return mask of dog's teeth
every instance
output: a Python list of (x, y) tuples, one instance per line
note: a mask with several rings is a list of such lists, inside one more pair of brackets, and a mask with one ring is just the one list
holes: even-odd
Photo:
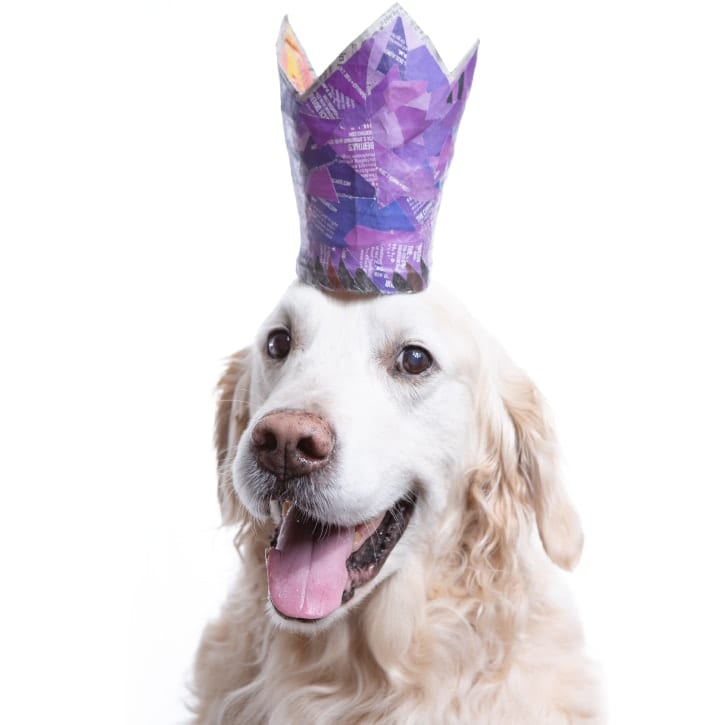
[(282, 517), (280, 505), (279, 500), (275, 499), (270, 499), (270, 514), (273, 521), (278, 526)]
[(370, 535), (376, 530), (383, 520), (384, 514), (382, 514), (356, 526), (354, 533), (352, 550), (355, 552)]
[(282, 507), (282, 515), (283, 517), (287, 515), (292, 505), (290, 501), (289, 500), (285, 500)]

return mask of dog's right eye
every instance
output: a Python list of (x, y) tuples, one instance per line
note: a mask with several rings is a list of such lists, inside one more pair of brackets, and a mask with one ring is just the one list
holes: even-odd
[(430, 353), (425, 349), (421, 347), (413, 345), (409, 345), (404, 348), (399, 355), (396, 362), (396, 366), (399, 370), (404, 371), (410, 375), (419, 375), (430, 369), (433, 364), (433, 359)]
[(291, 347), (291, 337), (287, 330), (282, 329), (278, 329), (272, 331), (269, 335), (267, 341), (267, 351), (269, 356), (274, 359), (284, 359), (289, 354)]

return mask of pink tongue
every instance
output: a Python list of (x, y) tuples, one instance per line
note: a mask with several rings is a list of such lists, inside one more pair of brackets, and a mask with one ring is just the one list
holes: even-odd
[(285, 616), (306, 619), (317, 619), (327, 616), (341, 605), (342, 596), (348, 580), (346, 561), (352, 551), (354, 528), (327, 527), (323, 533), (320, 523), (315, 524), (303, 516), (299, 509), (294, 506), (283, 520), (276, 548), (269, 551), (267, 558), (268, 588), (271, 600), (276, 609)]

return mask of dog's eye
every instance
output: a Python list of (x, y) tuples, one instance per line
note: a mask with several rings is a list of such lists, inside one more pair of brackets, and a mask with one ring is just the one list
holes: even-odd
[(422, 373), (429, 369), (433, 363), (433, 359), (430, 353), (422, 347), (410, 345), (404, 348), (399, 355), (396, 362), (397, 368), (411, 375), (417, 375)]
[(291, 346), (291, 338), (287, 330), (282, 329), (278, 329), (272, 331), (269, 335), (267, 341), (267, 351), (270, 357), (274, 359), (284, 359), (289, 354)]

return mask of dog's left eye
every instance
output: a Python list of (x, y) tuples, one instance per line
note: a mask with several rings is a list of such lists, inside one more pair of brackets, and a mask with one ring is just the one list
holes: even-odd
[(431, 368), (433, 361), (431, 354), (423, 348), (418, 346), (411, 345), (405, 347), (400, 353), (396, 361), (396, 367), (400, 370), (412, 375), (417, 375), (422, 373)]
[(291, 338), (287, 330), (282, 329), (272, 330), (268, 336), (267, 343), (267, 351), (270, 357), (274, 359), (284, 359), (289, 354), (291, 346)]

